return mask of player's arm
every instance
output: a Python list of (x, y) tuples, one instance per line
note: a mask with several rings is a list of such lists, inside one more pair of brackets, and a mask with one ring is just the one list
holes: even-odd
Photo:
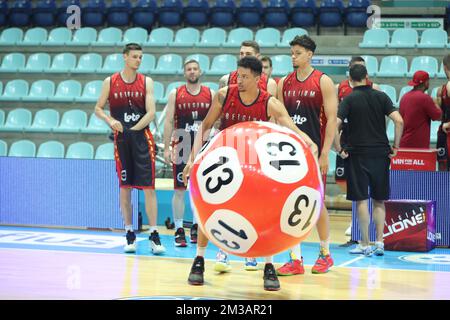
[(277, 124), (288, 128), (295, 132), (302, 137), (305, 142), (310, 148), (314, 155), (317, 157), (318, 151), (316, 144), (312, 141), (310, 137), (296, 126), (289, 115), (285, 107), (277, 98), (271, 97), (268, 103), (268, 109), (267, 111), (269, 116), (275, 119)]
[(104, 108), (108, 100), (109, 95), (110, 91), (110, 77), (107, 77), (103, 82), (101, 91), (100, 96), (95, 106), (95, 112), (96, 116), (104, 121), (115, 131), (123, 132), (123, 127), (120, 121), (117, 120), (112, 117), (104, 112)]
[(437, 91), (437, 95), (435, 99), (434, 100), (435, 104), (437, 104), (441, 109), (442, 111), (442, 98), (441, 100), (442, 87), (439, 87)]
[(280, 79), (277, 86), (277, 93), (276, 98), (284, 105), (283, 88), (284, 81), (286, 77), (284, 77)]
[(404, 124), (403, 119), (399, 112), (398, 111), (394, 111), (389, 114), (389, 118), (393, 120), (394, 124), (394, 141), (393, 152), (390, 157), (392, 157), (396, 156), (397, 150), (399, 146), (401, 138), (403, 131)]
[(166, 107), (166, 115), (165, 117), (163, 138), (164, 144), (164, 158), (167, 163), (171, 163), (172, 159), (171, 160), (170, 146), (173, 130), (174, 115), (175, 111), (175, 107), (176, 89), (174, 89), (169, 93), (168, 100)]
[(277, 90), (278, 92), (277, 84), (275, 80), (271, 78), (269, 78), (267, 85), (267, 92), (273, 96), (273, 97), (277, 97)]
[(222, 76), (219, 81), (219, 89), (226, 87), (228, 85), (229, 75), (229, 74)]
[(146, 113), (138, 122), (138, 123), (131, 128), (129, 129), (138, 131), (144, 129), (149, 126), (150, 122), (154, 119), (155, 115), (155, 111), (154, 90), (154, 83), (152, 79), (150, 77), (146, 77), (145, 79), (146, 83), (146, 94), (145, 103)]
[(189, 174), (196, 156), (199, 152), (203, 146), (203, 142), (208, 140), (209, 135), (211, 129), (216, 121), (219, 119), (222, 112), (222, 108), (228, 91), (228, 87), (224, 87), (218, 91), (215, 95), (213, 99), (212, 104), (206, 116), (200, 125), (197, 133), (195, 136), (194, 141), (191, 152), (186, 165), (183, 171), (183, 181), (185, 185), (187, 185)]
[(337, 111), (338, 101), (334, 84), (330, 77), (323, 75), (320, 80), (320, 84), (323, 98), (324, 110), (325, 115), (327, 119), (327, 123), (325, 129), (325, 135), (320, 157), (319, 160), (319, 165), (321, 169), (322, 174), (326, 174), (328, 171), (328, 156), (335, 137), (337, 125)]

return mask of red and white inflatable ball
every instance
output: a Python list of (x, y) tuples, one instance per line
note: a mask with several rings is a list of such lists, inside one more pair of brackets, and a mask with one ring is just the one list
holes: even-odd
[(306, 238), (319, 218), (323, 197), (323, 186), (317, 161), (301, 137), (289, 129), (267, 122), (242, 122), (225, 129), (212, 138), (203, 148), (196, 158), (190, 175), (189, 186), (192, 207), (202, 230), (213, 243), (228, 253), (245, 257), (260, 257), (273, 255), (297, 244)]

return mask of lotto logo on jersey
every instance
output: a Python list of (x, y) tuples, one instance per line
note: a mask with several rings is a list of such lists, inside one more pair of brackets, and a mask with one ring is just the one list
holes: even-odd
[(197, 132), (199, 128), (199, 123), (197, 122), (195, 122), (191, 125), (190, 126), (187, 122), (186, 124), (185, 131), (188, 132)]
[(139, 114), (135, 114), (133, 113), (129, 115), (130, 114), (126, 113), (124, 115), (124, 120), (127, 124), (128, 123), (131, 121), (135, 122), (139, 120), (140, 119), (140, 115)]
[(301, 125), (306, 122), (307, 122), (307, 118), (306, 117), (302, 117), (299, 115), (296, 115), (292, 116), (292, 118), (293, 122), (297, 125)]

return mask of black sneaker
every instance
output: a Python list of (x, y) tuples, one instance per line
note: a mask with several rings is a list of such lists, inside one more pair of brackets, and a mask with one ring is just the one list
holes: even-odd
[(150, 248), (153, 254), (160, 254), (165, 252), (165, 247), (161, 244), (159, 235), (157, 231), (156, 230), (152, 232), (149, 238), (150, 244)]
[(186, 247), (187, 245), (186, 241), (185, 232), (184, 228), (178, 228), (175, 233), (175, 246), (178, 247)]
[(190, 242), (193, 243), (197, 243), (198, 231), (198, 224), (193, 224), (190, 231)]
[(272, 263), (267, 263), (265, 264), (263, 280), (264, 278), (264, 290), (271, 291), (276, 291), (280, 290), (280, 284), (274, 267)]
[(194, 260), (188, 279), (188, 283), (191, 285), (203, 285), (204, 283), (204, 258), (200, 256), (197, 256)]
[(124, 252), (127, 253), (135, 253), (136, 251), (136, 236), (134, 232), (132, 231), (127, 231), (126, 238), (127, 243), (124, 247)]

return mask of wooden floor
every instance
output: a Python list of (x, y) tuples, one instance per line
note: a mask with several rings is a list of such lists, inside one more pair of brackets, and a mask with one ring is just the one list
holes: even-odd
[[(243, 270), (243, 264), (241, 260), (232, 261), (233, 272), (225, 274), (217, 274), (212, 270), (214, 261), (210, 259), (206, 261), (205, 286), (191, 286), (187, 284), (187, 278), (192, 262), (192, 255), (184, 258), (168, 257), (158, 257), (150, 255), (129, 255), (117, 253), (70, 251), (54, 248), (30, 248), (6, 247), (0, 243), (0, 299), (152, 299), (160, 296), (195, 297), (222, 299), (347, 299), (450, 299), (450, 268), (423, 270), (398, 269), (394, 264), (384, 266), (379, 258), (370, 258), (348, 255), (346, 262), (337, 263), (329, 273), (320, 275), (311, 274), (311, 264), (306, 264), (306, 274), (289, 277), (280, 277), (282, 289), (276, 293), (263, 291), (262, 270), (250, 272)], [(343, 234), (349, 222), (349, 217), (333, 216), (331, 220), (332, 230), (332, 242), (343, 243), (348, 239)], [(317, 234), (312, 234), (308, 242), (317, 241)], [(357, 264), (374, 259), (364, 265)]]

